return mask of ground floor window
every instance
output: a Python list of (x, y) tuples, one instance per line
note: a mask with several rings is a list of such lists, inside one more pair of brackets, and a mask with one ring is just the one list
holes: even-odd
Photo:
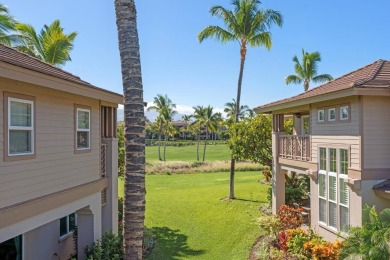
[(18, 236), (8, 240), (1, 243), (0, 244), (0, 259), (9, 260), (22, 260), (23, 254), (23, 247), (22, 242), (23, 244), (22, 234)]
[(332, 229), (343, 232), (348, 232), (350, 224), (349, 209), (349, 189), (347, 184), (349, 161), (348, 149), (343, 148), (323, 147), (319, 147), (319, 171), (318, 176), (319, 198), (319, 220), (320, 224), (330, 227)]
[(75, 230), (76, 222), (76, 217), (75, 213), (73, 213), (60, 219), (60, 237), (62, 237), (74, 231)]

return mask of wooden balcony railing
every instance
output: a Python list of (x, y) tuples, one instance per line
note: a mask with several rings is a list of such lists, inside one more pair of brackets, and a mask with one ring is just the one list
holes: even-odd
[(100, 154), (101, 164), (101, 176), (104, 177), (106, 176), (107, 170), (107, 144), (101, 144), (101, 150)]
[(298, 135), (283, 135), (278, 138), (279, 157), (284, 158), (303, 161), (309, 161), (310, 159), (310, 137), (306, 135), (302, 136)]

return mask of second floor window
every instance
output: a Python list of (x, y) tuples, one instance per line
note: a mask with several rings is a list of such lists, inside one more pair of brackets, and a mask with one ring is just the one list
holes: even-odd
[(330, 108), (332, 109), (328, 109), (328, 121), (335, 121), (336, 119), (336, 109), (334, 108)]
[(8, 100), (8, 156), (25, 155), (34, 154), (34, 102), (30, 100), (26, 100), (15, 98), (10, 97)]
[(77, 134), (76, 135), (77, 138), (76, 143), (77, 150), (81, 150), (90, 149), (90, 111), (89, 109), (77, 108), (76, 123)]

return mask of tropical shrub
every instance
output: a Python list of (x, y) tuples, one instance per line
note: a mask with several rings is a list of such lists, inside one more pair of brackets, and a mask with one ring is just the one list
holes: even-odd
[(115, 260), (119, 260), (123, 259), (123, 250), (122, 241), (119, 236), (107, 232), (102, 236), (103, 237), (92, 244), (93, 245), (85, 247), (85, 255), (86, 259), (91, 260), (101, 260), (106, 259)]
[(277, 213), (277, 215), (280, 221), (282, 230), (293, 229), (301, 226), (304, 222), (302, 214), (302, 209), (300, 208), (296, 209), (287, 205), (281, 205)]
[(308, 241), (303, 245), (304, 249), (304, 255), (306, 255), (309, 259), (320, 260), (335, 260), (339, 259), (340, 252), (341, 248), (341, 244), (337, 239), (334, 243), (323, 241), (319, 238), (315, 238), (313, 239)]
[(266, 232), (269, 236), (272, 236), (276, 237), (278, 232), (281, 230), (281, 225), (280, 221), (278, 217), (274, 215), (269, 215), (271, 216), (263, 216), (258, 219), (259, 225), (262, 230)]
[(273, 246), (270, 250), (269, 257), (269, 259), (274, 260), (280, 260), (285, 259), (285, 252), (282, 250), (280, 250), (274, 247)]
[(313, 238), (312, 234), (314, 233), (312, 231), (311, 234), (310, 234), (302, 229), (302, 228), (299, 227), (295, 229), (290, 229), (286, 231), (287, 235), (287, 242), (286, 242), (288, 249), (288, 251), (295, 254), (299, 254), (303, 253), (304, 244), (309, 241)]
[(390, 259), (390, 211), (389, 207), (378, 213), (373, 205), (373, 207), (366, 205), (363, 210), (363, 222), (361, 227), (352, 227), (349, 231), (348, 237), (343, 242), (343, 246), (341, 254), (342, 258), (348, 257), (359, 258), (366, 260), (386, 260)]

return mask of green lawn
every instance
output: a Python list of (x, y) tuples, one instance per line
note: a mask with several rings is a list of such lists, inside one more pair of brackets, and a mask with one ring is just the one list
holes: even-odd
[[(184, 146), (180, 147), (172, 146), (166, 146), (166, 161), (196, 161), (196, 145), (191, 145), (189, 146)], [(208, 145), (206, 149), (206, 161), (226, 160), (230, 160), (230, 151), (226, 144), (220, 144), (218, 145)], [(154, 161), (158, 160), (158, 146), (146, 146), (146, 161)], [(202, 160), (203, 152), (203, 145), (200, 145), (199, 152), (200, 160)], [(163, 145), (161, 148), (161, 157), (163, 154)]]
[[(259, 209), (260, 204), (266, 202), (266, 191), (268, 186), (258, 183), (260, 172), (237, 172), (235, 184), (236, 195), (239, 199), (231, 201), (220, 200), (228, 195), (229, 173), (195, 174), (167, 175), (146, 175), (146, 182), (147, 191), (146, 198), (146, 218), (145, 223), (148, 228), (152, 229), (157, 236), (157, 246), (147, 259), (247, 259), (251, 247), (260, 232), (255, 220), (260, 216)], [(119, 195), (123, 196), (123, 181), (119, 182)]]

